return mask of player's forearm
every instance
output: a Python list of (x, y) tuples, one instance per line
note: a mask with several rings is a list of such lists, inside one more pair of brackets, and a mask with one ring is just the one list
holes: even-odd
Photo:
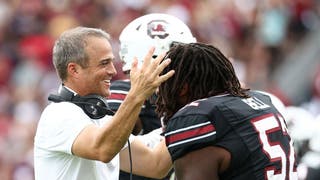
[(166, 147), (164, 140), (154, 147), (152, 148), (148, 148), (149, 150), (144, 152), (144, 154), (140, 154), (141, 156), (138, 161), (135, 161), (136, 156), (135, 158), (134, 156), (137, 154), (134, 154), (133, 159), (134, 160), (134, 166), (133, 170), (135, 174), (141, 175), (147, 177), (159, 179), (160, 178), (164, 178), (169, 172), (172, 167), (172, 163), (170, 155)]
[(169, 172), (172, 167), (172, 163), (170, 155), (165, 144), (165, 142), (163, 139), (154, 149), (154, 157), (156, 157), (156, 166), (158, 170), (156, 172), (158, 173), (154, 175), (156, 176), (154, 177), (158, 178), (164, 178)]

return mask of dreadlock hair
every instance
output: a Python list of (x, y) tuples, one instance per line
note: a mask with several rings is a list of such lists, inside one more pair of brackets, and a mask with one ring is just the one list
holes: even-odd
[[(158, 98), (156, 102), (157, 107), (156, 111), (163, 119), (165, 126), (169, 119), (176, 112), (186, 104), (198, 99), (204, 98), (224, 93), (232, 94), (230, 95), (246, 98), (250, 96), (245, 92), (250, 89), (243, 89), (236, 75), (232, 64), (218, 49), (211, 45), (200, 43), (192, 43), (188, 44), (176, 44), (168, 51), (164, 59), (170, 58), (172, 63), (163, 70), (162, 74), (166, 73), (171, 70), (175, 70), (175, 75), (160, 85), (159, 90)], [(182, 103), (176, 99), (179, 99), (179, 94), (185, 85), (186, 83), (189, 89), (186, 96), (187, 99), (185, 104), (180, 104)]]

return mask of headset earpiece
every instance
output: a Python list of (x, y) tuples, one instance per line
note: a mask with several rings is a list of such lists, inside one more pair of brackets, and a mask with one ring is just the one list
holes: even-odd
[(109, 115), (114, 115), (114, 113), (109, 107), (106, 100), (102, 97), (101, 96), (92, 94), (93, 95), (81, 96), (83, 97), (77, 96), (78, 101), (75, 101), (74, 103), (80, 106), (90, 118), (95, 119), (99, 119), (103, 117), (108, 114)]
[(102, 97), (98, 95), (93, 94), (85, 96), (74, 95), (74, 94), (63, 86), (62, 86), (59, 91), (59, 95), (51, 94), (49, 95), (48, 99), (49, 101), (58, 102), (66, 101), (71, 102), (77, 105), (82, 108), (82, 109), (90, 118), (95, 119), (99, 119), (105, 116), (106, 115), (114, 115), (114, 113), (109, 107), (106, 100)]

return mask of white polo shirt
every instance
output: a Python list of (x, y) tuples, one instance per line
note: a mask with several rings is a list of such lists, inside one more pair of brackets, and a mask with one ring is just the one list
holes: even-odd
[[(81, 108), (74, 104), (69, 102), (62, 102), (58, 103), (52, 103), (47, 106), (43, 112), (40, 119), (34, 141), (34, 156), (35, 180), (113, 180), (118, 180), (119, 176), (119, 154), (115, 156), (113, 160), (108, 163), (106, 163), (99, 161), (81, 158), (72, 154), (71, 149), (74, 140), (85, 127), (93, 123), (99, 125), (104, 124), (112, 116), (105, 116), (104, 118), (97, 120), (92, 120), (85, 114)], [(132, 134), (129, 138), (132, 142), (134, 137)], [(126, 144), (123, 148), (124, 148), (128, 145)]]

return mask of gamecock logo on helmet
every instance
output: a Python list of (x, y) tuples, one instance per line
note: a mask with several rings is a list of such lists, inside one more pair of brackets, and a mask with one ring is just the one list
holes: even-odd
[(164, 39), (170, 34), (167, 32), (167, 28), (168, 24), (166, 21), (160, 20), (154, 20), (150, 22), (149, 21), (147, 28), (148, 37), (149, 35), (153, 40), (156, 36), (157, 37), (161, 39)]

